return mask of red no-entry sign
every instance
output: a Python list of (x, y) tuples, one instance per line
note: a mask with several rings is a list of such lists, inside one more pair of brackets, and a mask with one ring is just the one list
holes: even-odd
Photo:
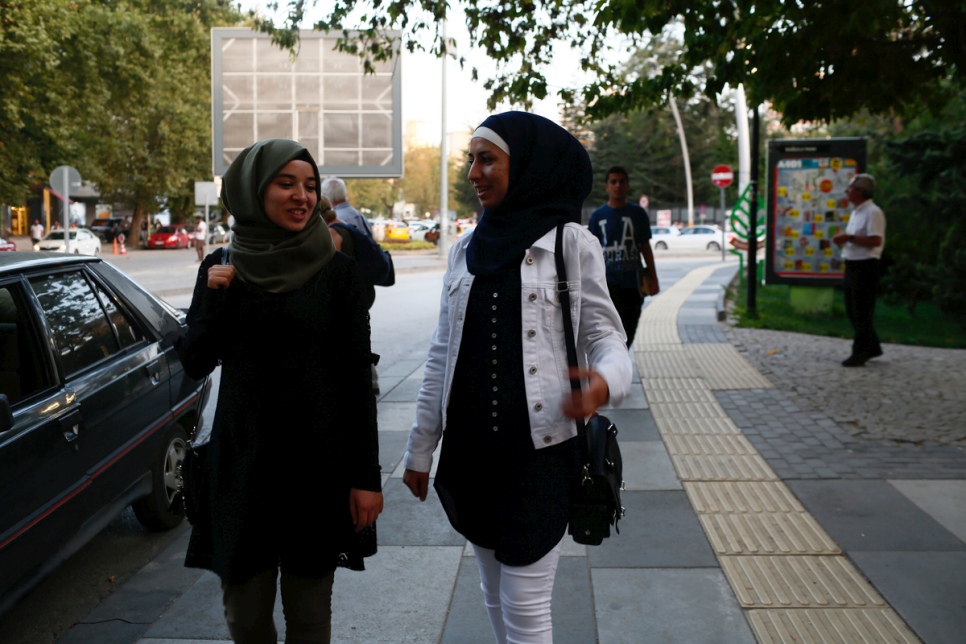
[(716, 187), (723, 188), (730, 186), (734, 178), (733, 170), (727, 165), (718, 165), (713, 170), (711, 176), (712, 182)]

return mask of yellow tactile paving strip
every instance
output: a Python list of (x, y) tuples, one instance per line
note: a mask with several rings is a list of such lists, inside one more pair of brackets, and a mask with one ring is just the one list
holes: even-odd
[(643, 312), (633, 347), (649, 406), (673, 464), (710, 543), (759, 643), (839, 642), (919, 642), (910, 629), (844, 556), (838, 546), (779, 479), (718, 403), (713, 391), (773, 387), (729, 344), (682, 344), (677, 329), (677, 313), (688, 297), (719, 266), (697, 268), (649, 303)]
[(758, 641), (764, 644), (820, 643), (879, 644), (893, 643), (900, 644), (916, 644), (920, 641), (891, 608), (879, 609), (823, 609), (753, 610), (748, 612), (749, 621)]
[(784, 608), (793, 607), (810, 608), (827, 607), (850, 608), (880, 608), (886, 605), (884, 600), (844, 557), (833, 556), (783, 557), (757, 556), (722, 558), (722, 567), (736, 591), (741, 606), (756, 608)]

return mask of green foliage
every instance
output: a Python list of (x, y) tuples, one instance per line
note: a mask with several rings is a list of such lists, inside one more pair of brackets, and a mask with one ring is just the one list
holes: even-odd
[[(470, 36), (469, 47), (481, 50), (498, 65), (495, 75), (483, 83), (490, 93), (489, 108), (506, 101), (526, 107), (549, 92), (545, 72), (558, 48), (579, 52), (581, 68), (590, 80), (582, 86), (559, 89), (563, 103), (583, 102), (590, 120), (664, 104), (672, 95), (685, 98), (701, 93), (714, 100), (725, 87), (744, 83), (753, 105), (771, 101), (786, 123), (843, 118), (866, 108), (873, 113), (935, 109), (944, 101), (940, 79), (951, 79), (960, 86), (966, 69), (966, 6), (961, 0), (942, 2), (927, 0), (869, 0), (859, 3), (824, 0), (791, 3), (784, 0), (729, 0), (720, 2), (612, 0), (528, 0), (524, 2), (495, 2), (491, 0), (459, 0)], [(422, 49), (441, 55), (453, 44), (443, 40), (439, 25), (450, 9), (446, 0), (334, 0), (315, 29), (342, 32), (341, 49), (359, 54), (367, 64), (393, 56), (399, 46), (385, 30), (399, 29), (408, 50)], [(634, 77), (623, 77), (619, 52), (628, 46), (638, 46), (669, 28), (683, 31), (684, 51), (676, 59), (663, 61), (658, 71)], [(288, 0), (289, 18), (281, 28), (264, 21), (259, 26), (285, 45), (294, 47), (307, 0)], [(710, 63), (707, 79), (698, 83), (693, 71)]]
[(947, 312), (966, 316), (966, 294), (962, 288), (966, 259), (962, 249), (966, 226), (962, 205), (966, 202), (966, 113), (966, 91), (950, 103), (938, 118), (920, 118), (903, 137), (882, 141), (881, 174), (877, 177), (882, 198), (876, 197), (887, 217), (886, 255), (891, 265), (885, 283), (886, 292), (891, 301), (902, 302), (913, 311), (919, 302), (931, 301)]
[(105, 198), (125, 202), (137, 211), (154, 212), (166, 204), (182, 215), (190, 211), (194, 181), (210, 178), (210, 29), (214, 26), (239, 24), (242, 14), (222, 0), (24, 0), (14, 3), (0, 3), (0, 84), (4, 89), (0, 105), (0, 201), (18, 203), (26, 196), (30, 184), (45, 180), (56, 165), (75, 165), (85, 179), (94, 181)]
[(431, 242), (423, 241), (410, 241), (406, 242), (389, 240), (378, 243), (383, 249), (392, 252), (401, 251), (434, 250), (438, 247)]
[[(621, 115), (612, 115), (587, 125), (581, 136), (588, 148), (596, 175), (589, 203), (603, 203), (608, 199), (604, 189), (605, 173), (610, 166), (621, 165), (629, 172), (631, 186), (630, 200), (636, 202), (640, 194), (648, 195), (653, 208), (681, 204), (686, 193), (686, 176), (676, 124), (671, 111), (667, 107)], [(718, 204), (720, 192), (708, 179), (714, 166), (723, 163), (737, 165), (735, 117), (730, 101), (725, 100), (719, 105), (704, 97), (695, 97), (689, 100), (677, 100), (687, 141), (692, 173), (695, 203)], [(660, 68), (662, 61), (672, 60), (681, 54), (682, 46), (673, 36), (662, 36), (633, 53), (623, 72), (625, 78), (636, 77)], [(565, 124), (574, 131), (582, 132), (573, 118)], [(696, 78), (703, 77), (699, 69)], [(581, 104), (574, 109), (584, 109)]]

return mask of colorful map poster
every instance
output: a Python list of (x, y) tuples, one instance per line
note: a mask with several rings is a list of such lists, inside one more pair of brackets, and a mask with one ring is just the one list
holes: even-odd
[(852, 209), (845, 195), (845, 187), (864, 165), (866, 142), (862, 139), (831, 139), (827, 140), (782, 140), (769, 142), (769, 158), (768, 221), (766, 255), (766, 282), (771, 283), (826, 285), (842, 279), (844, 266), (841, 256), (842, 249), (831, 242), (833, 236), (845, 230)]

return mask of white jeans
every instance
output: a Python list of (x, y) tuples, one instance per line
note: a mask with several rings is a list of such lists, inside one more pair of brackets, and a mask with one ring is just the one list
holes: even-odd
[(551, 599), (555, 576), (562, 546), (562, 539), (551, 551), (535, 563), (524, 566), (511, 566), (503, 564), (495, 559), (493, 550), (483, 548), (473, 544), (480, 573), (485, 606), (498, 644), (552, 644)]

